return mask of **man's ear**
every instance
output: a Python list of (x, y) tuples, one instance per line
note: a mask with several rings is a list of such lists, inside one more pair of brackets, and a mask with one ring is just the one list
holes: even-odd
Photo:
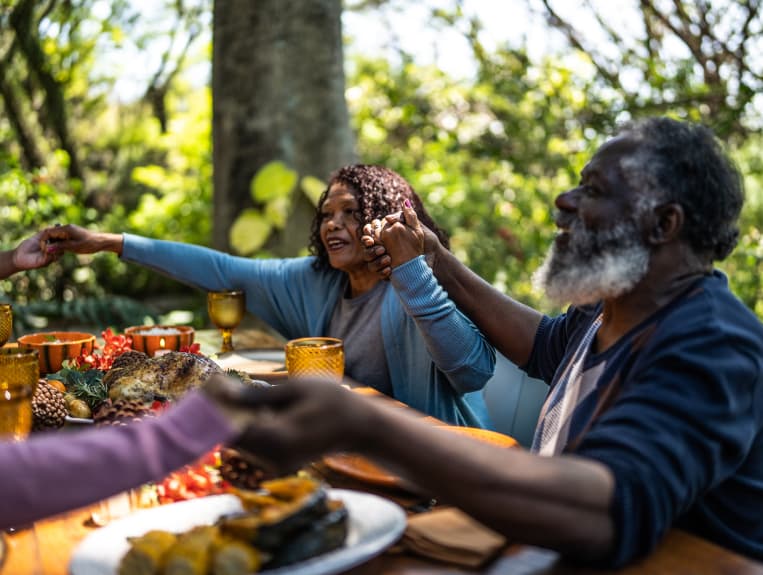
[(661, 244), (668, 243), (676, 239), (680, 234), (684, 224), (685, 215), (681, 205), (674, 202), (669, 202), (655, 207), (653, 211), (653, 222), (648, 234), (648, 240), (654, 244)]

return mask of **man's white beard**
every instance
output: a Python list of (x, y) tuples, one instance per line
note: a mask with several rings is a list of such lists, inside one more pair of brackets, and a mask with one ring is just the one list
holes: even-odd
[(649, 251), (642, 241), (639, 228), (633, 220), (628, 220), (609, 230), (601, 231), (588, 231), (577, 221), (571, 226), (569, 241), (562, 249), (558, 249), (556, 241), (552, 244), (542, 264), (533, 275), (532, 281), (535, 289), (543, 289), (550, 300), (559, 305), (567, 303), (577, 306), (595, 303), (601, 300), (617, 297), (631, 290), (647, 273), (649, 262)]

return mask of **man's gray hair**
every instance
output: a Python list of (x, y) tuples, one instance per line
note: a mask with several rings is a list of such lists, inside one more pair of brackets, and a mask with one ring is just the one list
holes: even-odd
[(708, 261), (722, 260), (730, 254), (736, 244), (739, 233), (737, 222), (744, 200), (742, 179), (737, 169), (710, 130), (704, 126), (663, 118), (651, 118), (626, 125), (617, 134), (637, 143), (637, 147), (634, 153), (621, 160), (621, 170), (629, 184), (642, 191), (646, 200), (655, 206), (662, 203), (675, 202), (682, 206), (685, 214), (684, 237), (697, 255)]

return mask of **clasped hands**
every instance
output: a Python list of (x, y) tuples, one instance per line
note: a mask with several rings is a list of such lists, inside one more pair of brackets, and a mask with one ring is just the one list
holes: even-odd
[(424, 254), (425, 246), (425, 232), (427, 228), (421, 225), (414, 209), (407, 200), (402, 210), (385, 216), (381, 219), (375, 219), (364, 226), (361, 242), (365, 247), (365, 258), (370, 269), (385, 278), (389, 277), (393, 269), (420, 255)]
[(348, 390), (332, 381), (308, 378), (291, 381), (287, 384), (264, 387), (247, 386), (225, 375), (219, 374), (211, 377), (202, 387), (202, 391), (215, 405), (238, 435), (232, 445), (264, 467), (280, 473), (291, 473), (307, 462), (314, 461), (327, 452), (360, 449), (368, 442), (369, 429), (373, 429), (376, 410), (374, 401)]
[(70, 224), (63, 225), (58, 224), (48, 227), (38, 234), (39, 248), (43, 253), (59, 255), (64, 252), (70, 252), (80, 254), (91, 254), (103, 251), (112, 251), (121, 255), (122, 235), (92, 231), (76, 225)]

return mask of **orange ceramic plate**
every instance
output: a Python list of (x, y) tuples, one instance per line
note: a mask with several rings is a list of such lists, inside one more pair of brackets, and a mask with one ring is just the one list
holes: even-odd
[(362, 456), (349, 453), (337, 453), (323, 457), (324, 464), (332, 470), (355, 479), (376, 485), (388, 487), (400, 487), (400, 479), (388, 471)]
[[(365, 482), (386, 487), (404, 487), (405, 483), (402, 479), (364, 457), (359, 455), (347, 453), (338, 453), (323, 457), (324, 464), (334, 471)], [(518, 446), (517, 441), (511, 437), (494, 431), (476, 428), (443, 425), (439, 427), (445, 431), (466, 435), (485, 443), (508, 448)]]

